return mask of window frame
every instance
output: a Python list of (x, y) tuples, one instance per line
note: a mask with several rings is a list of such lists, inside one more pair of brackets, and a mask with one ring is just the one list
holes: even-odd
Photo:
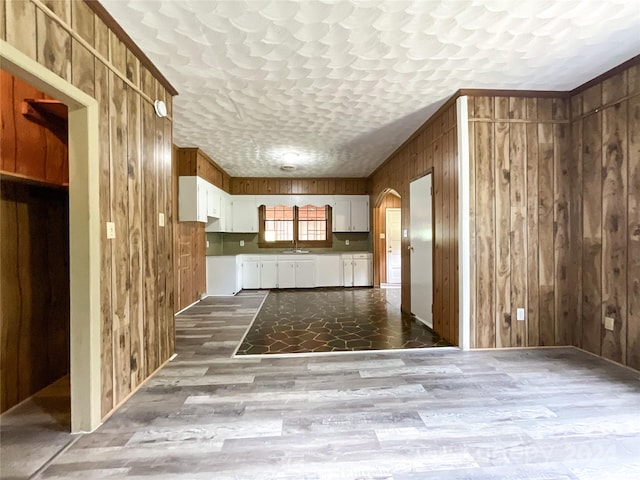
[[(293, 206), (294, 219), (293, 222), (293, 241), (279, 241), (269, 242), (265, 240), (266, 205), (259, 205), (259, 233), (258, 244), (259, 248), (324, 248), (328, 248), (332, 247), (332, 209), (330, 205), (324, 205), (326, 220), (326, 240), (309, 240), (301, 241), (298, 239), (299, 229), (299, 206)], [(321, 208), (322, 206), (312, 205)]]

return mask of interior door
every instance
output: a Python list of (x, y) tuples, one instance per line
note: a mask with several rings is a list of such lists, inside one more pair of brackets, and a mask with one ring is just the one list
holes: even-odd
[(387, 253), (386, 260), (386, 282), (389, 284), (401, 284), (401, 208), (386, 208), (386, 249)]
[(411, 298), (411, 312), (419, 319), (433, 328), (432, 306), (433, 298), (433, 229), (432, 206), (432, 175), (429, 174), (410, 183), (410, 234)]

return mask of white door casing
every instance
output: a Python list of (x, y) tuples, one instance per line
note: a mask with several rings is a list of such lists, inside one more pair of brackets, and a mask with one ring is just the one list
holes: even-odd
[(411, 297), (411, 311), (413, 315), (428, 326), (433, 327), (432, 305), (433, 299), (433, 229), (432, 206), (432, 175), (428, 174), (411, 182), (409, 203), (410, 207), (410, 237)]
[(391, 284), (397, 284), (401, 283), (401, 208), (387, 208), (385, 216), (386, 222), (386, 283)]

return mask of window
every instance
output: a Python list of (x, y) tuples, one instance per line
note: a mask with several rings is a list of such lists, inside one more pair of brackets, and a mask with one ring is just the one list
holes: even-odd
[(295, 206), (290, 207), (281, 205), (275, 206), (269, 206), (261, 205), (259, 209), (260, 228), (259, 235), (259, 247), (328, 247), (332, 246), (331, 227), (331, 208), (327, 206), (320, 206), (308, 205), (299, 207)]

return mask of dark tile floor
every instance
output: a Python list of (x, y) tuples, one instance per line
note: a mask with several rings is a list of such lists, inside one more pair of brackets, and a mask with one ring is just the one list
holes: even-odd
[(361, 288), (347, 289), (330, 289), (298, 290), (271, 290), (266, 300), (238, 350), (237, 355), (297, 353), (371, 350), (380, 350), (450, 346), (448, 342), (426, 326), (400, 310), (400, 289), (383, 289)]

